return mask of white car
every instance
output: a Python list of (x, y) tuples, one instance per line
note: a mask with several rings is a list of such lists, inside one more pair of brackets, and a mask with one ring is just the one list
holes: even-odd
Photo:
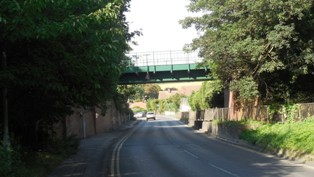
[(156, 117), (154, 112), (147, 112), (146, 116), (146, 120), (147, 120), (151, 119), (156, 120)]
[(134, 115), (135, 118), (140, 118), (144, 117), (144, 112), (139, 112), (135, 114)]

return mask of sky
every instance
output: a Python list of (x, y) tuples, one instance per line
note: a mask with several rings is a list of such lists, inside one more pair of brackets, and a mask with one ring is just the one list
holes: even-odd
[(137, 42), (139, 44), (137, 46), (131, 45), (134, 50), (130, 52), (144, 52), (159, 51), (178, 50), (182, 50), (185, 44), (191, 43), (193, 39), (197, 37), (197, 33), (194, 28), (184, 29), (182, 27), (179, 23), (179, 20), (181, 20), (188, 16), (194, 15), (188, 12), (186, 7), (189, 3), (189, 0), (131, 0), (131, 4), (130, 11), (126, 13), (127, 20), (129, 23), (130, 31), (139, 30), (143, 33), (143, 35), (135, 38), (132, 40)]

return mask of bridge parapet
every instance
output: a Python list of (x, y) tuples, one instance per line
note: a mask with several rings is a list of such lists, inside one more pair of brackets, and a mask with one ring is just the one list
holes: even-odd
[(126, 55), (131, 58), (131, 59), (128, 64), (130, 68), (130, 66), (151, 66), (166, 65), (187, 64), (194, 64), (202, 62), (202, 58), (199, 57), (197, 52), (193, 52), (189, 53), (182, 51), (156, 51), (152, 52), (147, 52), (131, 53)]
[(187, 53), (183, 51), (160, 51), (158, 52), (150, 52), (132, 53), (128, 54), (128, 60), (123, 60), (125, 61), (124, 66), (127, 66), (120, 77), (119, 84), (140, 84), (147, 83), (170, 82), (175, 82), (198, 81), (209, 80), (213, 78), (208, 77), (209, 71), (207, 67), (197, 65), (202, 62), (202, 58), (199, 57), (197, 52)]

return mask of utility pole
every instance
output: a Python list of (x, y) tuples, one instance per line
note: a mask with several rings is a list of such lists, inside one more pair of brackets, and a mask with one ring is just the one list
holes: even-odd
[[(4, 124), (3, 141), (4, 148), (8, 150), (9, 149), (11, 145), (10, 146), (9, 131), (8, 114), (8, 90), (6, 86), (3, 86), (2, 90), (3, 98), (3, 110)], [(6, 53), (4, 50), (2, 53), (3, 57), (2, 62), (2, 67), (4, 71), (7, 69), (7, 58)]]

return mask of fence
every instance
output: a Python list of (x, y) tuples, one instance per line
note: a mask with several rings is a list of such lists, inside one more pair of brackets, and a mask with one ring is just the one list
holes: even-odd
[(132, 66), (145, 66), (164, 65), (185, 64), (198, 63), (202, 62), (202, 58), (199, 57), (197, 52), (185, 53), (187, 52), (181, 51), (157, 51), (153, 52), (149, 52), (131, 53), (126, 55), (130, 58), (130, 63), (127, 65)]
[(308, 117), (310, 117), (314, 115), (314, 103), (304, 103), (300, 104), (297, 104), (301, 106), (298, 109), (298, 118), (300, 119), (304, 119)]
[(225, 121), (232, 120), (233, 120), (254, 119), (264, 121), (264, 120), (268, 120), (269, 116), (268, 106), (261, 106), (259, 107), (248, 107), (239, 109), (229, 108), (217, 108), (209, 109), (205, 110), (204, 115), (204, 121), (217, 120)]
[(314, 116), (314, 103), (300, 103), (302, 104), (288, 105), (282, 105), (275, 108), (270, 108), (270, 106), (259, 106), (261, 107), (247, 106), (239, 109), (229, 108), (217, 108), (209, 109), (201, 111), (197, 111), (181, 112), (181, 114), (176, 116), (179, 118), (190, 126), (215, 136), (219, 136), (225, 138), (238, 138), (240, 134), (246, 127), (241, 125), (228, 127), (218, 124), (213, 123), (213, 120), (217, 120), (224, 121), (232, 120), (234, 121), (246, 119), (253, 119), (268, 122), (275, 122), (279, 121), (283, 122), (293, 120), (303, 120), (308, 118)]
[[(294, 105), (293, 109), (289, 109), (285, 106), (281, 106), (279, 110), (275, 112), (271, 112), (269, 106), (263, 106), (257, 107), (249, 106), (242, 108), (238, 109), (230, 108), (218, 108), (208, 109), (199, 113), (195, 114), (198, 116), (196, 119), (205, 121), (218, 120), (225, 121), (232, 120), (236, 120), (251, 119), (263, 121), (280, 121), (284, 122), (288, 119), (298, 120), (302, 120), (312, 116), (314, 116), (314, 103), (302, 103)], [(202, 112), (204, 113), (202, 118)]]

